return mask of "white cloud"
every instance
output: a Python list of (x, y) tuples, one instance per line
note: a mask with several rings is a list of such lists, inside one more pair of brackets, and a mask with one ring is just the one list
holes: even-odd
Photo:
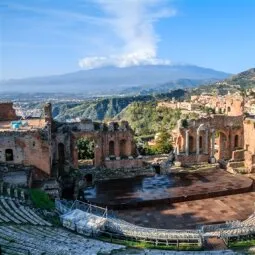
[(121, 44), (116, 51), (116, 53), (110, 55), (86, 57), (79, 61), (79, 67), (86, 69), (91, 69), (111, 65), (120, 67), (124, 67), (138, 65), (145, 65), (149, 64), (152, 65), (161, 64), (166, 65), (170, 64), (170, 61), (157, 58), (157, 44), (159, 40), (154, 28), (154, 22), (161, 18), (169, 17), (175, 15), (175, 10), (163, 7), (166, 1), (162, 0), (95, 0), (95, 1), (107, 17), (106, 28), (112, 30)]

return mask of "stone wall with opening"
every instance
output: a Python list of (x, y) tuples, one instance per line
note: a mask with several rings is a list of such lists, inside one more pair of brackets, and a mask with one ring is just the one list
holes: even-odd
[(235, 116), (217, 115), (217, 114), (209, 117), (186, 121), (180, 120), (177, 128), (173, 132), (173, 138), (176, 155), (176, 160), (181, 162), (183, 164), (187, 164), (188, 161), (195, 163), (204, 162), (209, 162), (213, 163), (217, 160), (228, 160), (232, 158), (232, 152), (243, 148), (244, 139), (243, 138), (243, 116)]

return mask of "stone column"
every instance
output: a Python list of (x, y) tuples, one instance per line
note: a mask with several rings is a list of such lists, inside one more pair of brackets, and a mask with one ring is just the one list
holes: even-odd
[(186, 130), (185, 133), (185, 152), (188, 157), (189, 154), (189, 130)]
[(215, 130), (212, 130), (211, 141), (211, 155), (210, 155), (212, 159), (214, 157), (215, 149)]
[(180, 150), (179, 141), (179, 137), (178, 135), (176, 142), (176, 155), (180, 155)]
[(177, 143), (176, 150), (176, 154), (179, 155), (180, 155), (179, 145)]
[(208, 133), (208, 129), (206, 129), (205, 134), (205, 154), (208, 154), (208, 140), (209, 138)]
[(200, 131), (201, 130), (197, 129), (196, 143), (196, 154), (199, 155), (200, 154), (199, 149), (200, 151), (199, 144), (199, 137)]

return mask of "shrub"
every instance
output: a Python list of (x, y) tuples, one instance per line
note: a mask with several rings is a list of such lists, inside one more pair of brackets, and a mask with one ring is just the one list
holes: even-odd
[(30, 196), (34, 206), (37, 208), (45, 209), (50, 210), (54, 209), (55, 207), (55, 206), (54, 202), (50, 199), (48, 194), (45, 192), (39, 189), (30, 189)]

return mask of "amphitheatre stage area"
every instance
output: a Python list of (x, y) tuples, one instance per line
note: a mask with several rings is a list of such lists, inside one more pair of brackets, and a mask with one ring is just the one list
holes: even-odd
[(252, 190), (253, 183), (252, 179), (246, 177), (241, 175), (233, 175), (223, 170), (217, 169), (212, 170), (186, 172), (171, 173), (167, 175), (158, 175), (147, 177), (142, 176), (133, 178), (109, 180), (96, 182), (94, 186), (88, 187), (84, 190), (84, 200), (91, 203), (117, 210), (149, 206), (157, 207), (163, 204), (168, 205), (175, 203), (196, 200), (243, 193), (248, 192)]

